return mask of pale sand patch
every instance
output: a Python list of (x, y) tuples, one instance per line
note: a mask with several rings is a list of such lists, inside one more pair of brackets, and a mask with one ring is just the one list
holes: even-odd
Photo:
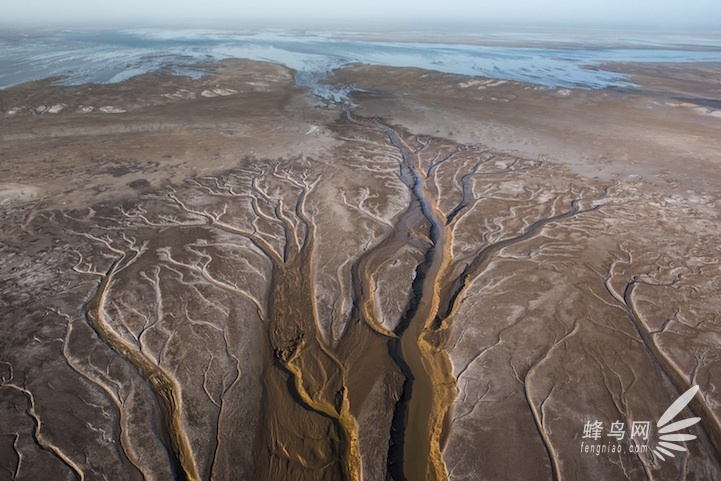
[(695, 107), (693, 110), (698, 113), (702, 115), (718, 118), (721, 118), (721, 110), (711, 109), (713, 108), (699, 107)]
[(122, 113), (126, 112), (126, 110), (118, 107), (112, 106), (104, 106), (99, 108), (99, 111), (105, 113)]
[(166, 93), (162, 96), (171, 99), (195, 99), (197, 94), (187, 89), (180, 89), (173, 93)]
[(55, 114), (60, 112), (66, 107), (68, 107), (64, 104), (55, 104), (47, 110), (48, 113)]
[(220, 96), (227, 96), (239, 93), (237, 90), (231, 89), (216, 88), (211, 90), (204, 90), (201, 92), (201, 96), (209, 98)]
[(0, 205), (18, 204), (31, 201), (40, 196), (40, 188), (35, 186), (16, 183), (8, 183), (6, 184), (0, 184)]

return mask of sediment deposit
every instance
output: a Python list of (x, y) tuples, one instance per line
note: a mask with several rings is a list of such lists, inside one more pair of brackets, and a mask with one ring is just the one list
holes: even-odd
[[(291, 70), (248, 60), (203, 66), (210, 74), (198, 80), (161, 74), (144, 75), (116, 85), (56, 86), (45, 80), (0, 91), (0, 204), (1, 208), (0, 471), (2, 479), (226, 480), (707, 479), (721, 478), (721, 394), (715, 384), (720, 375), (721, 254), (719, 250), (721, 122), (713, 106), (719, 93), (703, 69), (680, 98), (677, 70), (619, 66), (655, 87), (624, 91), (543, 90), (535, 86), (404, 69), (358, 66), (339, 71), (327, 81), (360, 86), (346, 104), (327, 103), (294, 84)], [(618, 442), (625, 451), (598, 456), (581, 452), (586, 422), (654, 421), (693, 384), (701, 387), (685, 414), (701, 417), (684, 452), (663, 462), (650, 452), (633, 451), (642, 441), (629, 435)], [(659, 441), (653, 429), (647, 444)]]

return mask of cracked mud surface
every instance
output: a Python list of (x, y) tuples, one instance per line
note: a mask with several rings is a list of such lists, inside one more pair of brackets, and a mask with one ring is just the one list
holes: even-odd
[[(333, 80), (359, 85), (352, 112), (326, 105), (295, 85), (288, 69), (258, 62), (230, 61), (208, 66), (214, 75), (195, 80), (158, 74), (142, 76), (117, 85), (60, 87), (39, 81), (0, 92), (0, 223), (0, 331), (0, 479), (229, 480), (715, 479), (721, 477), (721, 318), (719, 161), (721, 124), (712, 106), (719, 96), (705, 66), (675, 101), (689, 72), (625, 66), (654, 87), (630, 92), (540, 90), (533, 86), (402, 69), (360, 66), (337, 72)], [(639, 439), (623, 438), (624, 452), (597, 456), (579, 451), (585, 421), (655, 421), (682, 392), (695, 385), (701, 389), (687, 410), (702, 420), (687, 431), (697, 436), (683, 452), (662, 462), (650, 452), (631, 453)]]

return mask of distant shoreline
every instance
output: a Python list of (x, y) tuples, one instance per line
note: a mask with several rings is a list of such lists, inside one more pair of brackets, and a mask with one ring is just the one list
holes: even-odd
[(19, 33), (0, 35), (0, 90), (26, 82), (55, 77), (66, 77), (65, 85), (118, 83), (141, 74), (162, 71), (198, 78), (202, 73), (193, 67), (197, 63), (237, 58), (265, 61), (282, 65), (308, 76), (322, 78), (333, 70), (355, 64), (395, 67), (412, 67), (449, 74), (503, 79), (556, 88), (587, 88), (628, 87), (632, 85), (625, 75), (603, 68), (608, 63), (707, 62), (721, 58), (721, 38), (692, 36), (630, 37), (592, 37), (559, 33), (556, 38), (552, 32), (520, 33), (489, 32), (474, 34), (403, 33), (259, 30), (255, 31), (132, 29), (128, 30), (62, 30), (30, 33), (30, 38)]

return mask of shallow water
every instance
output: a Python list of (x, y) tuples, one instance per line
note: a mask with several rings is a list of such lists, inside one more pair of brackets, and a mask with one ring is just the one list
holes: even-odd
[(231, 58), (244, 58), (278, 63), (297, 70), (296, 80), (299, 84), (313, 88), (319, 95), (336, 100), (343, 98), (344, 92), (317, 83), (331, 70), (355, 63), (401, 67), (413, 67), (468, 76), (481, 76), (521, 81), (551, 87), (600, 88), (629, 85), (629, 81), (621, 75), (603, 70), (602, 65), (607, 62), (688, 62), (721, 61), (721, 38), (694, 36), (632, 36), (607, 38), (585, 35), (520, 34), (454, 35), (454, 43), (406, 41), (375, 41), (372, 35), (360, 34), (344, 37), (332, 32), (282, 31), (232, 32), (208, 30), (146, 30), (34, 32), (32, 36), (6, 35), (0, 39), (0, 88), (50, 77), (63, 77), (62, 84), (103, 83), (119, 82), (137, 75), (166, 68), (177, 74), (198, 77), (203, 73), (192, 65), (198, 62)]

